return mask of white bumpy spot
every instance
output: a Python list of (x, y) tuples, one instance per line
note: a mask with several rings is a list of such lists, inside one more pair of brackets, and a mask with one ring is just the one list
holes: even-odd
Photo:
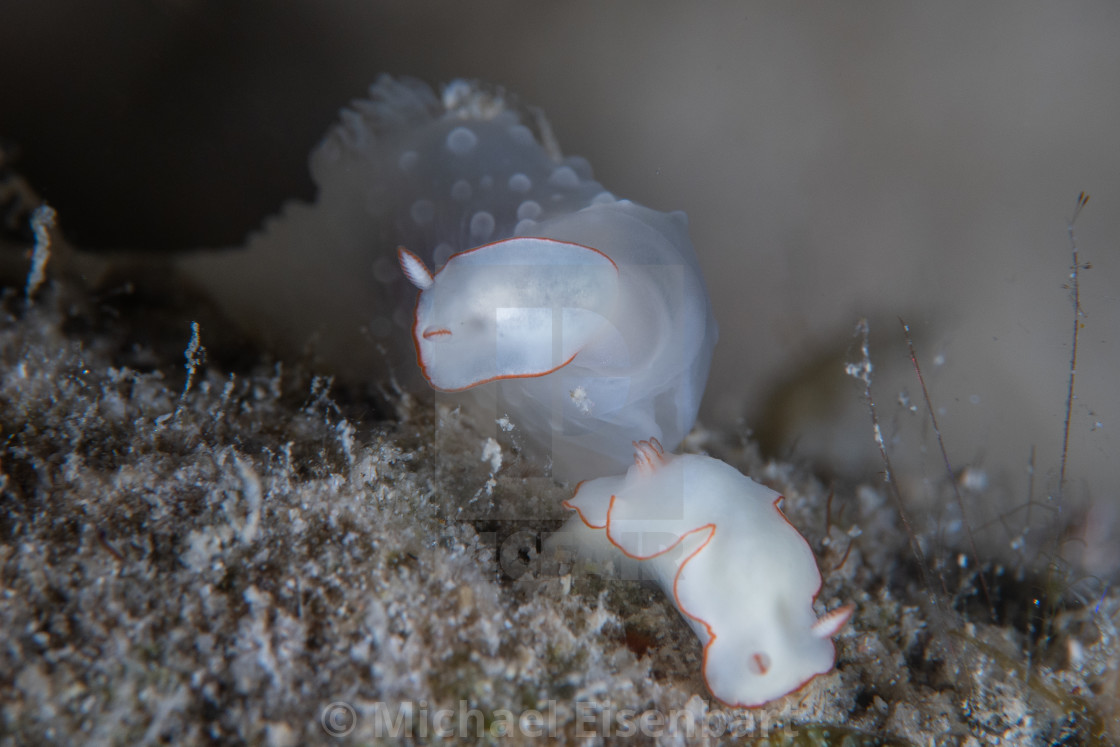
[(477, 146), (478, 139), (474, 132), (465, 127), (457, 127), (448, 134), (446, 141), (446, 145), (447, 149), (456, 155), (463, 156), (468, 154)]
[(539, 203), (533, 200), (526, 200), (519, 205), (517, 209), (517, 218), (520, 220), (535, 220), (541, 215), (542, 209)]
[(411, 173), (416, 167), (419, 159), (419, 155), (415, 150), (410, 150), (402, 153), (398, 159), (398, 166), (401, 171), (405, 173)]
[(559, 166), (549, 175), (548, 184), (560, 188), (573, 189), (579, 186), (580, 181), (579, 177), (571, 167), (567, 166)]
[(473, 193), (473, 190), (469, 182), (464, 179), (459, 179), (452, 185), (451, 192), (452, 199), (460, 202), (464, 202), (470, 199)]
[(424, 225), (429, 223), (433, 220), (435, 213), (435, 208), (432, 201), (425, 199), (414, 201), (410, 209), (410, 215), (413, 221), (418, 225)]
[(490, 238), (494, 231), (495, 223), (493, 216), (489, 212), (483, 211), (479, 211), (472, 216), (470, 224), (470, 232), (472, 237), (481, 241), (484, 241)]

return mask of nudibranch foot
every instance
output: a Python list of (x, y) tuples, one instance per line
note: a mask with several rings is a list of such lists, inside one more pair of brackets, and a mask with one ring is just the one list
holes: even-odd
[(835, 651), (831, 639), (853, 615), (853, 605), (845, 605), (817, 618), (812, 607), (822, 581), (810, 546), (777, 508), (781, 495), (753, 481), (723, 462), (708, 456), (667, 454), (655, 439), (635, 442), (634, 464), (623, 477), (600, 478), (581, 483), (564, 506), (577, 512), (576, 522), (601, 531), (581, 534), (602, 537), (623, 555), (647, 565), (704, 645), (704, 679), (715, 698), (730, 706), (758, 706), (791, 693), (834, 666)]

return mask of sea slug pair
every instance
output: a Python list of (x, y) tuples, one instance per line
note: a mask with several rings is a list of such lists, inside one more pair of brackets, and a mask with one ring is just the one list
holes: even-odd
[[(717, 332), (683, 213), (662, 214), (584, 187), (585, 200), (573, 199), (583, 183), (576, 173), (520, 139), (521, 124), (459, 120), (454, 104), (462, 84), (452, 84), (447, 114), (426, 125), (423, 139), (444, 140), (442, 148), (411, 152), (410, 161), (426, 170), (425, 182), (452, 189), (442, 202), (421, 203), (453, 226), (479, 222), (455, 209), (454, 186), (469, 176), (507, 184), (508, 191), (494, 190), (484, 215), (515, 213), (521, 221), (505, 220), (509, 233), (488, 231), (480, 244), (449, 255), (434, 275), (417, 255), (403, 247), (398, 254), (404, 275), (419, 289), (412, 328), (419, 366), (432, 387), (450, 392), (498, 384), (520, 427), (552, 439), (554, 459), (568, 476), (589, 477), (588, 457), (596, 454), (630, 466), (626, 474), (583, 481), (566, 505), (624, 555), (647, 563), (704, 645), (703, 675), (714, 696), (729, 705), (756, 706), (788, 694), (834, 666), (833, 637), (853, 613), (849, 605), (817, 618), (812, 605), (822, 582), (811, 548), (777, 508), (781, 496), (710, 456), (669, 454), (694, 424)], [(528, 202), (520, 199), (542, 180), (546, 186)], [(415, 248), (431, 250), (440, 235)]]
[[(555, 476), (581, 484), (569, 502), (586, 537), (648, 564), (704, 644), (704, 674), (712, 695), (729, 705), (756, 706), (789, 693), (834, 665), (831, 639), (852, 613), (848, 606), (817, 619), (812, 604), (821, 582), (811, 549), (776, 507), (779, 496), (714, 458), (672, 454), (694, 424), (718, 331), (682, 212), (662, 213), (616, 197), (595, 181), (585, 159), (561, 156), (543, 117), (517, 112), (500, 94), (463, 81), (452, 82), (438, 98), (425, 84), (382, 76), (371, 89), (369, 99), (353, 103), (311, 158), (319, 195), (314, 205), (293, 204), (251, 243), (249, 257), (194, 260), (186, 268), (211, 289), (238, 276), (229, 263), (255, 263), (265, 271), (287, 262), (302, 269), (300, 283), (275, 277), (270, 307), (227, 299), (237, 317), (274, 324), (280, 318), (318, 342), (317, 352), (341, 367), (363, 362), (359, 332), (399, 352), (398, 339), (410, 343), (419, 371), (432, 387), (467, 399), (484, 394), (549, 460)], [(308, 256), (306, 246), (322, 247), (322, 256)], [(358, 318), (352, 329), (337, 321)]]

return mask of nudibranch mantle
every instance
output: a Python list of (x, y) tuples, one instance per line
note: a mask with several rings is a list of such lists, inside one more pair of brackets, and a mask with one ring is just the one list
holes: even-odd
[(797, 690), (814, 677), (833, 669), (835, 653), (831, 639), (849, 619), (853, 607), (844, 606), (817, 618), (812, 606), (822, 581), (810, 546), (777, 508), (781, 495), (755, 482), (723, 462), (703, 455), (668, 455), (656, 440), (636, 442), (635, 463), (623, 477), (609, 477), (583, 482), (565, 506), (578, 512), (578, 520), (590, 528), (604, 530), (606, 540), (626, 556), (648, 563), (666, 594), (670, 596), (704, 645), (703, 675), (712, 694), (728, 706), (759, 706)]

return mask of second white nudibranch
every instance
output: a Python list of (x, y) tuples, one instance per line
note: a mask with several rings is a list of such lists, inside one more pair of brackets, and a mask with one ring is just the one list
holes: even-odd
[(747, 478), (726, 463), (706, 456), (667, 454), (656, 439), (636, 443), (635, 463), (624, 477), (601, 478), (582, 483), (565, 506), (578, 512), (578, 520), (627, 556), (647, 564), (704, 645), (703, 676), (713, 695), (728, 706), (758, 706), (797, 690), (814, 677), (833, 669), (835, 653), (831, 639), (853, 614), (850, 604), (817, 618), (812, 605), (822, 583), (812, 549), (778, 509), (779, 494)]

